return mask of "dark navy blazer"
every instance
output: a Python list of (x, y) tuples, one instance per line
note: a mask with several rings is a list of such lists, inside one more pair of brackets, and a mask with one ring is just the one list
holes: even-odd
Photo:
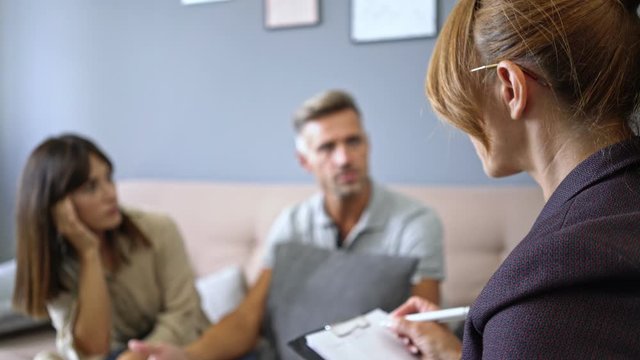
[(512, 252), (489, 281), (473, 305), (465, 328), (462, 359), (640, 359), (640, 138), (633, 139), (602, 149), (581, 163), (564, 179), (550, 198), (529, 233)]

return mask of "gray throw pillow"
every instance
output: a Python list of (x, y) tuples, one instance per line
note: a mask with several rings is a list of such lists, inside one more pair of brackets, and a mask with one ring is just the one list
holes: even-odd
[(418, 263), (418, 258), (413, 258), (356, 253), (340, 250), (328, 250), (309, 245), (297, 243), (285, 243), (277, 246), (275, 261), (267, 304), (267, 310), (264, 323), (264, 335), (275, 347), (278, 357), (285, 360), (302, 359), (287, 346), (288, 342), (302, 335), (319, 329), (328, 324), (347, 320), (376, 308), (390, 311), (403, 303), (410, 294), (411, 286), (410, 280)]

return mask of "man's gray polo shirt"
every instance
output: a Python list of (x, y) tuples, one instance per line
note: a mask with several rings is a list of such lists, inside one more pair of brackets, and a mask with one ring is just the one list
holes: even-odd
[(267, 238), (267, 248), (264, 259), (264, 267), (273, 268), (275, 244), (289, 242), (299, 242), (314, 245), (323, 248), (357, 252), (399, 256), (416, 257), (420, 260), (412, 281), (416, 283), (425, 278), (440, 280), (444, 279), (442, 239), (442, 225), (435, 211), (414, 200), (394, 192), (374, 183), (372, 187), (372, 193), (369, 203), (358, 222), (346, 238), (341, 248), (337, 246), (338, 229), (326, 212), (323, 201), (323, 194), (317, 194), (305, 201), (283, 211), (273, 225)]

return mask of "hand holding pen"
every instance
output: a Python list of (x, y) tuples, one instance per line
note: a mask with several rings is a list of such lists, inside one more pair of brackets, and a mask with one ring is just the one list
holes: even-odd
[(452, 311), (442, 310), (436, 305), (419, 297), (414, 296), (394, 311), (390, 318), (391, 322), (390, 327), (404, 342), (410, 352), (416, 355), (420, 355), (422, 359), (461, 359), (461, 342), (447, 327), (438, 321), (444, 322), (445, 317), (449, 322), (454, 314), (459, 319), (463, 312), (465, 317), (468, 309), (456, 309)]

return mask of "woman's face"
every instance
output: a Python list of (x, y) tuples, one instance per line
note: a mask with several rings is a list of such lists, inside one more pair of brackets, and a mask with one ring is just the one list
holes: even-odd
[(71, 199), (77, 213), (79, 220), (83, 222), (88, 228), (97, 233), (101, 233), (105, 231), (114, 229), (120, 225), (122, 218), (118, 204), (115, 186), (112, 180), (111, 170), (107, 164), (94, 154), (91, 154), (89, 158), (90, 166), (90, 171), (88, 179), (82, 186), (71, 193)]

